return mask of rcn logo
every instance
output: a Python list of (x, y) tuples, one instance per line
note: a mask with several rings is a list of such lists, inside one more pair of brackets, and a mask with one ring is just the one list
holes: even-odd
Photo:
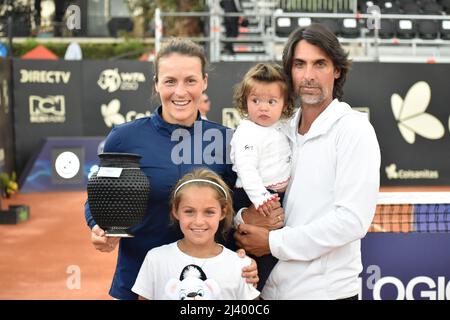
[(145, 114), (134, 111), (129, 111), (125, 116), (119, 113), (120, 107), (121, 107), (119, 99), (113, 99), (107, 104), (101, 104), (101, 113), (104, 119), (105, 124), (110, 128), (114, 125), (117, 125), (147, 116), (150, 116), (150, 112), (147, 110)]
[(61, 95), (42, 97), (34, 95), (30, 95), (29, 100), (30, 122), (33, 123), (60, 123), (65, 122), (65, 97)]
[[(416, 134), (417, 134), (425, 138), (433, 140), (443, 138), (445, 130), (441, 122), (434, 116), (425, 112), (428, 107), (431, 97), (431, 90), (429, 85), (425, 81), (421, 81), (414, 84), (408, 91), (404, 100), (399, 94), (395, 93), (391, 96), (391, 106), (394, 117), (397, 121), (398, 127), (402, 136), (407, 143), (412, 144), (415, 142)], [(450, 117), (449, 119), (449, 130), (450, 128)]]
[(106, 69), (101, 73), (97, 83), (101, 89), (110, 92), (108, 93), (114, 92), (120, 89), (123, 90), (137, 90), (140, 82), (145, 82), (145, 74), (138, 72), (127, 73), (123, 72), (119, 73), (118, 68), (113, 69)]

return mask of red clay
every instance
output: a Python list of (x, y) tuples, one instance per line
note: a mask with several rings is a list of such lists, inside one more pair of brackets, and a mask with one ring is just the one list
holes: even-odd
[[(14, 225), (0, 225), (0, 299), (111, 299), (108, 292), (113, 274), (118, 251), (107, 253), (102, 253), (95, 250), (90, 241), (90, 232), (85, 222), (83, 209), (86, 196), (86, 192), (52, 192), (50, 193), (18, 194), (9, 199), (2, 199), (2, 209), (6, 211), (8, 204), (24, 204), (30, 206), (30, 220)], [(79, 282), (80, 288), (76, 288)]]

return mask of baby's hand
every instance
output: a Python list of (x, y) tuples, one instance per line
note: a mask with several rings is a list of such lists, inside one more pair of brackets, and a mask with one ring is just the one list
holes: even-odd
[(271, 212), (272, 208), (272, 203), (273, 203), (280, 200), (280, 199), (277, 194), (275, 194), (276, 196), (258, 207), (257, 211), (262, 215), (265, 216), (269, 216)]
[(270, 201), (269, 203), (266, 203), (260, 206), (259, 207), (257, 211), (262, 215), (265, 216), (269, 216), (271, 207), (270, 205)]

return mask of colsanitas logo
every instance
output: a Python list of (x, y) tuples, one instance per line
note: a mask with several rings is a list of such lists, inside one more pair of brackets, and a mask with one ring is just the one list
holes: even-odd
[(389, 180), (394, 179), (439, 179), (439, 171), (426, 169), (420, 170), (411, 170), (397, 169), (397, 165), (393, 163), (386, 167), (385, 168), (386, 175)]
[(20, 83), (46, 83), (57, 84), (62, 83), (66, 84), (70, 81), (71, 72), (69, 71), (35, 70), (29, 70), (21, 69), (20, 72), (21, 77), (20, 79)]
[(142, 83), (146, 81), (144, 73), (136, 72), (129, 73), (125, 72), (119, 72), (117, 68), (113, 69), (107, 69), (102, 72), (97, 83), (101, 89), (110, 92), (114, 92), (118, 90), (138, 90), (139, 87), (139, 83)]
[(29, 96), (30, 123), (61, 123), (65, 122), (65, 97), (61, 95), (42, 97), (34, 95)]

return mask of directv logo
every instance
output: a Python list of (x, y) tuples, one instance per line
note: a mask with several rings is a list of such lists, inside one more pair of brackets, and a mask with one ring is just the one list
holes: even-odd
[(439, 171), (435, 170), (430, 170), (426, 169), (420, 170), (397, 170), (397, 165), (393, 163), (394, 164), (391, 164), (385, 168), (386, 175), (389, 180), (396, 179), (406, 180), (407, 179), (439, 179)]
[(68, 84), (70, 80), (71, 72), (69, 71), (59, 71), (37, 70), (29, 70), (21, 69), (20, 72), (21, 76), (20, 83), (48, 83), (55, 84), (53, 83), (60, 84), (58, 83)]

